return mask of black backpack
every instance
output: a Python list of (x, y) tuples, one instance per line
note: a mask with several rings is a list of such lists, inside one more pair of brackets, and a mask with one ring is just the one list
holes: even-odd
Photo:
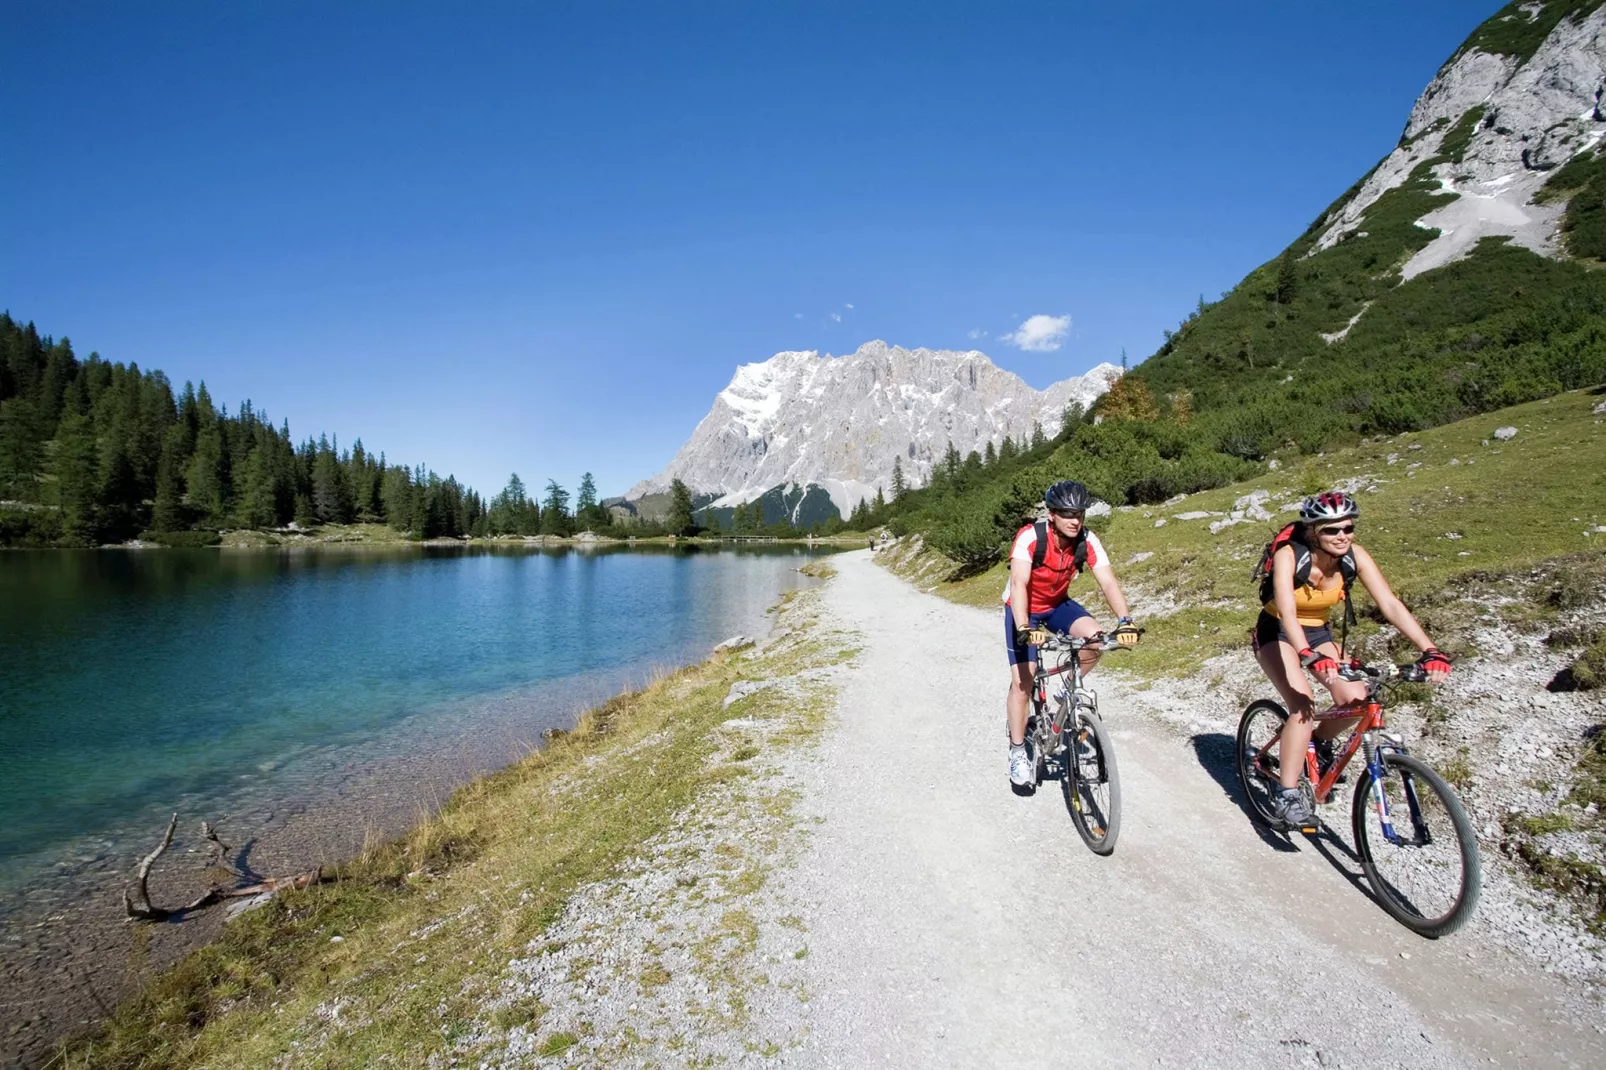
[[(1034, 526), (1036, 541), (1033, 552), (1032, 565), (1034, 571), (1042, 567), (1046, 558), (1049, 535), (1049, 526), (1047, 521), (1038, 521)], [(1075, 575), (1080, 575), (1086, 568), (1088, 550), (1085, 526), (1078, 534), (1073, 545), (1073, 562)]]
[[(1260, 604), (1263, 606), (1274, 599), (1273, 574), (1273, 557), (1283, 545), (1291, 545), (1295, 552), (1295, 570), (1293, 580), (1295, 587), (1308, 585), (1312, 564), (1312, 555), (1308, 544), (1304, 541), (1303, 526), (1298, 523), (1290, 523), (1283, 528), (1265, 546), (1261, 557), (1251, 576), (1251, 581), (1258, 584)], [(1344, 623), (1346, 630), (1356, 620), (1350, 591), (1358, 570), (1352, 547), (1337, 561), (1342, 580), (1345, 606)]]

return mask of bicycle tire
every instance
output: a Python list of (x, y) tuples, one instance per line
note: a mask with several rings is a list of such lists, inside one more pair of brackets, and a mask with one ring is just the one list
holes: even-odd
[[(1432, 768), (1414, 756), (1388, 751), (1382, 755), (1386, 785), (1392, 781), (1396, 789), (1388, 796), (1392, 821), (1396, 828), (1413, 824), (1404, 796), (1406, 783), (1413, 784), (1420, 809), (1435, 841), (1429, 844), (1395, 845), (1384, 836), (1373, 804), (1373, 779), (1370, 767), (1364, 768), (1357, 781), (1352, 804), (1352, 828), (1365, 875), (1379, 902), (1392, 917), (1418, 934), (1434, 939), (1458, 931), (1472, 915), (1481, 893), (1481, 865), (1475, 832), (1454, 789)], [(1416, 884), (1436, 884), (1446, 903), (1442, 912), (1429, 916), (1398, 884), (1401, 872), (1421, 878)], [(1445, 844), (1441, 834), (1453, 829), (1456, 849), (1415, 856), (1398, 852), (1417, 852)], [(1451, 865), (1459, 865), (1459, 876), (1449, 872)], [(1380, 856), (1389, 860), (1380, 866)], [(1398, 778), (1386, 775), (1398, 771)]]
[[(1269, 828), (1285, 831), (1287, 826), (1275, 817), (1271, 810), (1271, 786), (1275, 781), (1275, 766), (1269, 769), (1256, 769), (1251, 764), (1265, 742), (1281, 731), (1288, 717), (1287, 711), (1276, 701), (1262, 699), (1249, 703), (1240, 719), (1236, 737), (1236, 768), (1240, 784), (1253, 817)], [(1260, 728), (1269, 721), (1271, 725), (1267, 731)], [(1272, 761), (1279, 760), (1273, 751)]]
[(1064, 762), (1066, 773), (1063, 780), (1067, 806), (1078, 833), (1091, 851), (1105, 857), (1112, 853), (1119, 835), (1121, 819), (1121, 795), (1119, 774), (1112, 744), (1102, 721), (1092, 709), (1078, 708), (1068, 729)]

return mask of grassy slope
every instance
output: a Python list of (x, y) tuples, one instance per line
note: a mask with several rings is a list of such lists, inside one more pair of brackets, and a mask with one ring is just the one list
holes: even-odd
[[(1191, 496), (1175, 506), (1116, 511), (1101, 532), (1137, 615), (1149, 627), (1143, 643), (1119, 667), (1145, 681), (1192, 676), (1207, 659), (1234, 648), (1247, 649), (1247, 632), (1258, 610), (1249, 576), (1265, 541), (1292, 513), (1209, 532), (1209, 520), (1177, 521), (1175, 515), (1195, 510), (1228, 513), (1237, 499), (1259, 489), (1271, 492), (1272, 503), (1363, 476), (1358, 538), (1439, 645), (1476, 667), (1490, 610), (1508, 625), (1577, 656), (1570, 673), (1606, 687), (1606, 624), (1582, 628), (1566, 621), (1599, 616), (1606, 605), (1606, 419), (1591, 411), (1606, 398), (1606, 387), (1532, 402), (1423, 432), (1392, 437), (1308, 459), (1305, 466)], [(1579, 897), (1597, 932), (1606, 934), (1606, 871), (1546, 837), (1573, 829), (1602, 829), (1599, 819), (1573, 807), (1606, 807), (1606, 725), (1600, 726), (1580, 756), (1536, 814), (1506, 814), (1503, 849), (1523, 862), (1541, 887)], [(954, 583), (938, 579), (953, 566), (928, 551), (894, 563), (895, 569), (951, 600), (989, 607), (998, 606), (1006, 566)], [(1415, 657), (1414, 648), (1381, 649), (1379, 619), (1362, 591), (1349, 649), (1367, 659)], [(1100, 598), (1090, 577), (1075, 583), (1072, 594), (1096, 607)], [(1440, 767), (1457, 782), (1467, 775), (1465, 761), (1450, 757)], [(1505, 443), (1489, 437), (1501, 426), (1515, 426), (1519, 434)], [(1536, 678), (1523, 690), (1536, 691), (1547, 682)]]
[[(1606, 522), (1606, 423), (1590, 411), (1604, 396), (1577, 391), (1425, 431), (1401, 435), (1306, 459), (1302, 468), (1269, 472), (1257, 479), (1190, 496), (1178, 506), (1117, 510), (1101, 533), (1139, 617), (1159, 598), (1177, 601), (1177, 610), (1152, 624), (1142, 647), (1124, 663), (1130, 670), (1153, 675), (1188, 676), (1197, 662), (1243, 641), (1257, 611), (1249, 575), (1264, 543), (1283, 520), (1241, 523), (1211, 536), (1207, 520), (1169, 521), (1157, 529), (1155, 520), (1198, 509), (1227, 514), (1237, 498), (1264, 488), (1276, 501), (1361, 476), (1371, 476), (1359, 494), (1364, 514), (1356, 537), (1370, 550), (1401, 596), (1420, 607), (1437, 604), (1472, 576), (1519, 575), (1541, 561), (1567, 555), (1606, 558), (1606, 533), (1585, 534)], [(1003, 564), (957, 583), (937, 583), (936, 592), (956, 601), (988, 606), (998, 603), (1007, 568)], [(1100, 599), (1090, 577), (1073, 585), (1073, 595), (1096, 602)], [(1503, 443), (1489, 438), (1497, 426), (1517, 426), (1518, 437)], [(1364, 619), (1358, 634), (1376, 630)], [(1130, 558), (1145, 553), (1153, 555), (1137, 564)]]
[[(222, 937), (151, 981), (144, 994), (121, 1007), (100, 1035), (64, 1049), (59, 1065), (71, 1067), (270, 1066), (286, 1058), (301, 1066), (423, 1065), (434, 1054), (449, 1052), (506, 964), (557, 919), (572, 892), (611, 873), (697, 800), (704, 787), (746, 776), (756, 747), (730, 753), (716, 728), (731, 716), (792, 718), (788, 728), (770, 736), (771, 746), (806, 737), (824, 714), (821, 694), (811, 708), (771, 687), (726, 710), (721, 702), (738, 679), (773, 679), (846, 656), (834, 639), (815, 634), (806, 619), (791, 618), (791, 636), (766, 652), (716, 656), (594, 710), (540, 753), (458, 791), (443, 810), (403, 840), (377, 847), (343, 868), (338, 881), (281, 898), (229, 924)], [(522, 1008), (520, 1024), (538, 1027), (541, 1007)], [(573, 1038), (547, 1038), (555, 1051)], [(815, 562), (812, 574), (829, 575), (829, 566)]]

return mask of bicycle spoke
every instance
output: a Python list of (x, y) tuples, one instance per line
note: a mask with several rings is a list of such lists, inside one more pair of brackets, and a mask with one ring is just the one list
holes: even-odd
[[(1355, 833), (1375, 890), (1390, 912), (1411, 927), (1434, 936), (1455, 929), (1469, 912), (1478, 895), (1477, 849), (1466, 820), (1447, 785), (1412, 758), (1390, 758), (1381, 782), (1364, 777), (1365, 798), (1355, 800)], [(1388, 836), (1383, 813), (1395, 836)]]

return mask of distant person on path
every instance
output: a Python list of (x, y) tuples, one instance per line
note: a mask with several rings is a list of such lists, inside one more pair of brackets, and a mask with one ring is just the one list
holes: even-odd
[[(1353, 540), (1359, 506), (1348, 493), (1329, 491), (1303, 500), (1298, 523), (1287, 526), (1267, 548), (1270, 557), (1260, 589), (1261, 612), (1253, 633), (1252, 645), (1261, 668), (1279, 692), (1290, 714), (1281, 736), (1279, 763), (1281, 787), (1272, 800), (1273, 815), (1291, 826), (1307, 826), (1315, 820), (1309, 804), (1297, 788), (1315, 723), (1313, 693), (1303, 670), (1308, 669), (1329, 690), (1336, 705), (1366, 698), (1367, 685), (1337, 676), (1342, 651), (1335, 643), (1328, 616), (1341, 602), (1353, 621), (1349, 588), (1357, 576), (1387, 621), (1423, 653), (1419, 663), (1433, 683), (1442, 683), (1452, 670), (1449, 658), (1438, 650), (1404, 604), (1395, 596), (1369, 553)], [(1324, 767), (1334, 759), (1331, 740), (1354, 725), (1355, 720), (1324, 721), (1316, 733), (1317, 761)]]
[[(1090, 567), (1109, 607), (1120, 617), (1113, 635), (1124, 646), (1136, 645), (1140, 633), (1129, 615), (1127, 601), (1098, 536), (1085, 528), (1085, 514), (1094, 499), (1083, 483), (1069, 480), (1054, 483), (1043, 496), (1049, 515), (1047, 521), (1026, 525), (1018, 531), (1010, 551), (1009, 581), (1004, 592), (1004, 627), (1011, 675), (1007, 701), (1010, 781), (1020, 787), (1034, 782), (1034, 764), (1024, 743), (1030, 691), (1036, 671), (1037, 647), (1028, 644), (1028, 631), (1036, 625), (1084, 639), (1104, 630), (1085, 608), (1067, 595), (1070, 581)], [(1084, 673), (1090, 670), (1100, 657), (1095, 649), (1081, 652)]]

